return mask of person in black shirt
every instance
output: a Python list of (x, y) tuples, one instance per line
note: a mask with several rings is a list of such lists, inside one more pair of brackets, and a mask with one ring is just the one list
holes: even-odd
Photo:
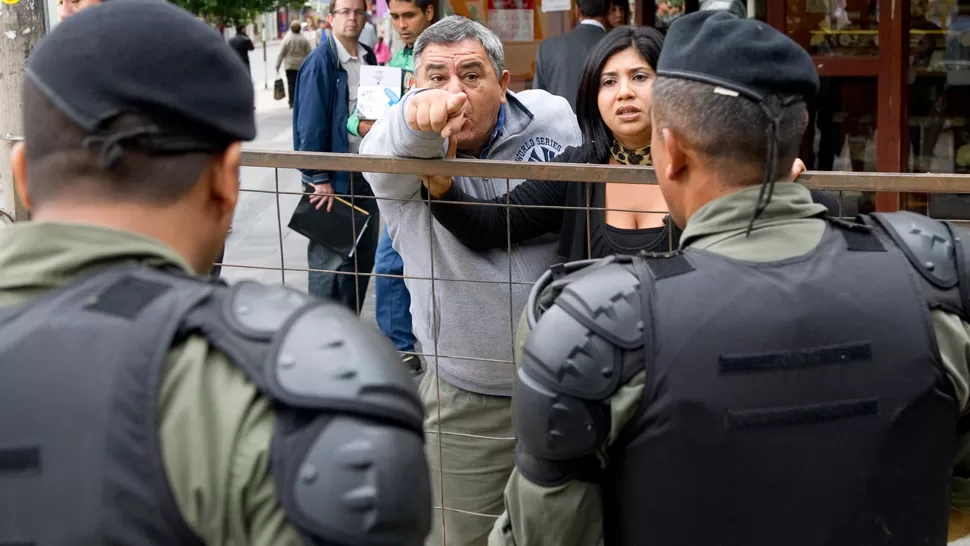
[(255, 49), (254, 45), (250, 38), (247, 35), (244, 27), (241, 26), (236, 28), (237, 34), (229, 39), (229, 45), (237, 52), (247, 69), (251, 71), (249, 59), (249, 52)]
[[(510, 234), (513, 245), (555, 231), (560, 234), (559, 255), (569, 261), (648, 251), (661, 252), (678, 248), (680, 231), (668, 218), (666, 205), (657, 185), (608, 184), (529, 180), (518, 186), (509, 193), (491, 200), (475, 199), (450, 184), (450, 177), (426, 178), (426, 189), (434, 200), (430, 209), (435, 218), (465, 245), (479, 251), (507, 247)], [(554, 162), (626, 165), (651, 165), (649, 108), (654, 70), (664, 38), (656, 29), (646, 27), (619, 27), (610, 32), (591, 52), (584, 67), (577, 100), (577, 113), (583, 137), (583, 146), (566, 148)], [(825, 204), (833, 214), (838, 214), (838, 201), (822, 192), (812, 192), (816, 201)], [(477, 207), (464, 205), (476, 202), (505, 204), (507, 198), (512, 207)], [(799, 160), (793, 167), (793, 178), (805, 168)]]

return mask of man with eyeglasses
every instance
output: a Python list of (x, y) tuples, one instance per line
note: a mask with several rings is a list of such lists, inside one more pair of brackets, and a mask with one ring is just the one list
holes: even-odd
[[(308, 56), (299, 70), (294, 98), (293, 134), (294, 151), (357, 153), (361, 139), (356, 129), (347, 126), (349, 114), (355, 111), (361, 66), (377, 64), (373, 51), (358, 41), (366, 20), (365, 0), (335, 0), (330, 5), (328, 20), (331, 30), (327, 39)], [(353, 195), (355, 205), (369, 213), (371, 219), (359, 240), (355, 253), (349, 258), (313, 241), (308, 243), (309, 291), (313, 295), (335, 299), (359, 314), (373, 266), (379, 231), (378, 208), (368, 184), (358, 173), (312, 170), (302, 170), (302, 180), (305, 190), (312, 193), (311, 202), (315, 204), (319, 214), (327, 214), (336, 206), (345, 206), (335, 202), (334, 195)]]
[(101, 3), (101, 0), (59, 0), (58, 2), (60, 19), (62, 20), (73, 15), (81, 10)]

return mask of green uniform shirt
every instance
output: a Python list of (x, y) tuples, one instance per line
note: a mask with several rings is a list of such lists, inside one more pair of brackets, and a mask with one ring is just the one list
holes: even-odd
[[(203, 338), (195, 336), (172, 348), (164, 365), (158, 404), (158, 421), (162, 458), (174, 497), (185, 521), (207, 545), (300, 545), (296, 530), (289, 523), (277, 498), (269, 468), (270, 442), (276, 418), (270, 406), (241, 370), (231, 364), (224, 355), (213, 350)], [(150, 267), (174, 266), (191, 271), (182, 258), (163, 243), (138, 234), (87, 225), (30, 222), (0, 229), (0, 307), (20, 304), (105, 267), (132, 259)]]
[[(813, 203), (808, 189), (794, 183), (777, 183), (771, 202), (749, 237), (745, 235), (760, 189), (753, 187), (722, 197), (703, 206), (692, 216), (681, 238), (681, 248), (690, 246), (740, 260), (762, 262), (778, 261), (808, 253), (818, 245), (826, 228), (826, 221), (812, 217), (826, 210), (824, 206)], [(603, 544), (603, 521), (601, 492), (598, 484), (575, 481), (551, 488), (535, 485), (514, 470), (505, 491), (506, 512), (498, 519), (489, 538), (489, 546), (521, 546), (591, 546)], [(968, 362), (970, 358), (970, 326), (954, 314), (933, 310), (932, 320), (944, 365), (954, 386), (957, 398), (964, 411), (967, 406), (970, 377)], [(608, 443), (612, 444), (633, 416), (641, 400), (645, 371), (635, 376), (610, 399), (611, 427)], [(955, 478), (952, 501), (955, 507), (970, 507), (970, 481)], [(526, 330), (520, 329), (517, 348), (521, 348)]]
[[(404, 72), (404, 79), (403, 92), (405, 93), (411, 89), (413, 82), (413, 73), (414, 69), (413, 60), (413, 47), (409, 46), (400, 50), (389, 62), (387, 66), (392, 67), (402, 68)], [(360, 121), (355, 108), (348, 119), (347, 126), (348, 132), (355, 136), (359, 136), (358, 129)]]

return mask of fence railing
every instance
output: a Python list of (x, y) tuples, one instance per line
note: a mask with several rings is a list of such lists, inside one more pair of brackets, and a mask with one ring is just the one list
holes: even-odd
[[(253, 167), (326, 170), (334, 171), (390, 173), (421, 175), (444, 175), (507, 179), (531, 179), (585, 182), (612, 182), (656, 184), (653, 168), (624, 166), (455, 159), (430, 160), (324, 153), (264, 151), (245, 151), (242, 158), (243, 165)], [(970, 175), (936, 174), (836, 172), (805, 172), (799, 178), (799, 182), (812, 189), (831, 191), (951, 193), (970, 193)]]
[[(458, 175), (505, 181), (506, 192), (514, 186), (513, 181), (531, 179), (575, 182), (656, 184), (654, 169), (642, 167), (466, 160), (425, 160), (336, 154), (270, 151), (244, 151), (243, 156), (242, 192), (232, 233), (227, 241), (225, 257), (222, 261), (222, 275), (230, 281), (247, 278), (268, 282), (278, 282), (306, 290), (307, 276), (313, 273), (341, 276), (394, 277), (431, 284), (431, 300), (438, 298), (436, 287), (444, 283), (466, 282), (472, 285), (508, 285), (508, 313), (501, 318), (509, 321), (507, 332), (512, 335), (502, 352), (509, 358), (485, 358), (471, 354), (443, 354), (437, 346), (417, 347), (413, 354), (432, 363), (447, 357), (472, 362), (514, 365), (514, 323), (521, 311), (513, 306), (513, 290), (522, 291), (532, 283), (514, 278), (510, 258), (509, 275), (493, 279), (455, 279), (435, 274), (436, 256), (420, 257), (430, 262), (431, 275), (381, 275), (357, 266), (356, 255), (353, 270), (311, 268), (307, 259), (307, 241), (287, 228), (288, 220), (304, 192), (297, 169), (438, 176)], [(807, 172), (798, 181), (809, 188), (834, 192), (841, 199), (866, 192), (913, 192), (935, 194), (970, 194), (970, 176), (938, 174)], [(479, 434), (438, 426), (426, 431), (431, 438), (473, 438), (485, 442), (510, 442), (512, 437)], [(441, 514), (448, 513), (469, 517), (495, 518), (497, 514), (476, 512), (452, 504), (443, 490), (440, 501), (435, 507)], [(367, 295), (355, 294), (366, 320), (373, 320), (373, 310), (368, 308)], [(363, 200), (384, 198), (349, 194), (341, 194), (353, 203)], [(511, 207), (517, 206), (507, 202), (477, 203), (473, 206)], [(562, 206), (557, 208), (590, 211), (604, 208)], [(422, 234), (400, 233), (403, 238)], [(968, 197), (966, 208), (970, 219), (970, 201)], [(449, 319), (435, 316), (435, 321)]]
[[(506, 188), (511, 190), (513, 180), (534, 179), (574, 182), (656, 184), (656, 177), (652, 168), (623, 166), (454, 159), (450, 160), (428, 160), (356, 155), (279, 151), (245, 151), (241, 160), (245, 167), (272, 169), (272, 178), (267, 173), (261, 179), (273, 181), (258, 187), (244, 183), (241, 191), (252, 196), (261, 195), (275, 199), (275, 227), (274, 262), (249, 263), (235, 258), (234, 247), (245, 254), (245, 235), (229, 248), (222, 265), (223, 271), (242, 270), (279, 272), (279, 282), (302, 287), (300, 276), (312, 273), (326, 273), (341, 276), (395, 277), (357, 269), (352, 271), (312, 268), (306, 265), (304, 249), (294, 250), (288, 258), (283, 239), (292, 236), (286, 225), (296, 201), (304, 192), (295, 169), (355, 172), (389, 173), (433, 176), (438, 175), (467, 176), (506, 181)], [(865, 192), (904, 192), (970, 194), (970, 176), (949, 174), (871, 173), (833, 172), (806, 172), (799, 177), (799, 182), (810, 188), (834, 192), (842, 199), (845, 195)], [(433, 275), (427, 276), (405, 275), (400, 278), (432, 282), (457, 282), (510, 285), (527, 285), (531, 283), (513, 280), (511, 270), (507, 279), (454, 279)], [(414, 353), (423, 358), (447, 357), (477, 360), (473, 355), (442, 355), (429, 348)], [(388, 201), (395, 199), (347, 194), (337, 194), (347, 200), (358, 201), (373, 199)], [(473, 204), (469, 206), (514, 207), (530, 208), (535, 206), (493, 202)], [(562, 206), (557, 208), (589, 211), (606, 209), (591, 206), (577, 207)], [(263, 240), (270, 234), (263, 232), (254, 236)], [(363, 305), (364, 294), (357, 294), (358, 302)], [(453, 203), (435, 199), (434, 203)], [(970, 219), (970, 200), (966, 208)], [(511, 319), (515, 318), (517, 310), (512, 310)], [(264, 259), (267, 253), (263, 252), (258, 255)], [(295, 259), (293, 253), (304, 256)], [(288, 203), (281, 202), (285, 198), (291, 199)]]
[[(259, 176), (258, 169), (251, 169), (254, 180), (244, 180), (243, 189), (256, 199), (274, 198), (279, 255), (280, 281), (301, 286), (303, 276), (316, 272), (343, 275), (386, 276), (354, 268), (353, 272), (313, 269), (291, 254), (306, 254), (304, 248), (283, 241), (292, 237), (285, 226), (287, 219), (303, 190), (296, 169), (440, 176), (468, 176), (503, 181), (507, 192), (516, 180), (533, 179), (572, 182), (656, 184), (654, 169), (641, 167), (467, 160), (427, 160), (316, 153), (247, 151), (242, 157), (246, 167), (273, 169)], [(869, 192), (912, 192), (936, 194), (970, 194), (970, 176), (939, 174), (810, 172), (800, 175), (799, 182), (810, 188), (832, 192), (839, 197), (840, 204)], [(443, 358), (455, 358), (479, 366), (501, 364), (514, 366), (514, 323), (522, 311), (513, 304), (513, 291), (527, 290), (530, 283), (514, 280), (510, 261), (509, 273), (494, 279), (451, 279), (436, 270), (437, 261), (443, 258), (432, 253), (428, 256), (405, 256), (405, 279), (412, 283), (431, 282), (432, 309), (435, 302), (449, 282), (462, 282), (507, 285), (508, 312), (498, 319), (510, 321), (504, 335), (495, 343), (505, 344), (507, 359), (486, 358), (473, 354), (445, 354), (438, 349), (436, 337), (430, 347), (416, 347), (414, 354), (431, 363)], [(427, 429), (429, 442), (437, 442), (440, 465), (433, 473), (441, 484), (446, 482), (445, 461), (448, 450), (439, 448), (445, 443), (475, 441), (491, 446), (506, 446), (513, 440), (511, 431), (506, 435), (457, 428), (438, 422)], [(470, 509), (442, 488), (435, 510), (445, 518), (494, 518), (498, 514)], [(430, 276), (409, 275), (407, 262), (414, 259), (430, 261)], [(477, 329), (480, 319), (473, 308), (463, 317), (469, 330)], [(469, 206), (514, 207), (508, 200), (497, 199), (489, 203), (475, 203)], [(230, 245), (224, 267), (231, 268), (238, 253)], [(428, 237), (422, 233), (398, 232), (397, 237)], [(557, 209), (604, 210), (596, 207), (563, 207)], [(357, 195), (343, 195), (349, 200), (376, 199)], [(427, 206), (450, 202), (428, 199)], [(966, 202), (966, 218), (970, 218), (970, 197)], [(440, 397), (440, 384), (430, 387)], [(445, 228), (429, 225), (429, 231)], [(842, 206), (849, 216), (852, 207)], [(244, 237), (235, 245), (246, 245)], [(434, 321), (450, 319), (435, 316)], [(443, 527), (442, 534), (447, 536), (448, 529)], [(283, 254), (292, 248), (288, 257)]]

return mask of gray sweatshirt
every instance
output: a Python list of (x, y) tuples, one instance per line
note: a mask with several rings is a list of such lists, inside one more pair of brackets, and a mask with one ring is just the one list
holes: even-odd
[[(402, 256), (405, 268), (406, 283), (411, 296), (412, 329), (425, 354), (438, 354), (426, 359), (442, 380), (466, 390), (487, 395), (511, 396), (514, 378), (512, 361), (514, 332), (532, 284), (557, 260), (555, 238), (547, 237), (512, 246), (512, 251), (497, 250), (481, 253), (470, 250), (433, 219), (426, 202), (421, 199), (421, 181), (416, 175), (364, 174), (377, 197), (397, 200), (377, 200), (395, 249)], [(537, 89), (516, 94), (508, 91), (502, 115), (503, 121), (484, 159), (524, 161), (549, 161), (567, 147), (581, 144), (581, 135), (576, 118), (566, 100)], [(374, 125), (361, 144), (360, 154), (431, 159), (443, 157), (448, 145), (439, 134), (414, 132), (405, 122), (403, 105), (418, 89), (408, 94)], [(489, 179), (454, 176), (453, 183), (469, 195), (487, 199), (501, 196), (524, 180)]]

